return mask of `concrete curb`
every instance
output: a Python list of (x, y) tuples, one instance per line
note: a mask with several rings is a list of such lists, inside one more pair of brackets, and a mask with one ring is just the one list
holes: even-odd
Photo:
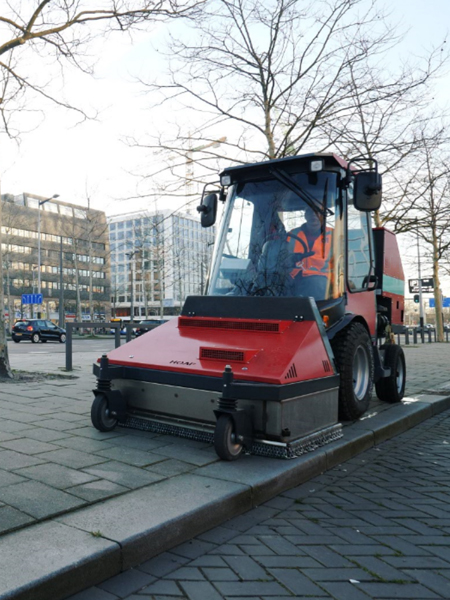
[(344, 437), (312, 453), (290, 461), (245, 456), (235, 463), (220, 462), (200, 468), (193, 474), (184, 474), (151, 485), (1, 537), (0, 542), (1, 569), (0, 574), (0, 600), (60, 600), (117, 574), (157, 555), (257, 506), (284, 491), (305, 482), (366, 450), (402, 433), (431, 417), (450, 408), (450, 396), (421, 395), (394, 406), (344, 427)]

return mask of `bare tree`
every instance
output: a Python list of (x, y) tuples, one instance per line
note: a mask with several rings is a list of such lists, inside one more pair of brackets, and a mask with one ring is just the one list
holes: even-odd
[[(12, 137), (16, 137), (30, 126), (25, 111), (39, 112), (41, 106), (49, 102), (74, 110), (84, 119), (87, 115), (82, 108), (76, 107), (50, 84), (55, 78), (61, 85), (66, 69), (74, 68), (89, 74), (93, 71), (93, 59), (88, 54), (94, 40), (117, 32), (122, 34), (146, 27), (157, 20), (189, 15), (202, 0), (89, 0), (25, 0), (19, 3), (14, 0), (5, 0), (0, 11), (0, 32), (2, 39), (0, 46), (0, 111), (2, 126), (0, 131)], [(11, 377), (6, 341), (3, 308), (3, 287), (0, 294), (0, 376)], [(3, 265), (0, 242), (0, 270)], [(0, 272), (0, 282), (4, 278)]]
[[(262, 5), (258, 0), (215, 0), (205, 6), (200, 18), (194, 22), (189, 40), (171, 38), (167, 51), (170, 67), (166, 82), (143, 82), (149, 92), (162, 94), (160, 102), (175, 101), (183, 108), (183, 118), (191, 112), (193, 126), (177, 129), (173, 134), (131, 141), (136, 146), (159, 152), (160, 166), (145, 176), (152, 181), (162, 172), (175, 174), (173, 186), (165, 189), (164, 193), (185, 196), (188, 179), (185, 168), (189, 148), (203, 148), (190, 159), (201, 165), (196, 179), (208, 179), (212, 172), (217, 174), (217, 160), (249, 161), (283, 157), (311, 149), (315, 151), (335, 147), (336, 135), (358, 110), (364, 113), (373, 106), (383, 109), (382, 104), (394, 95), (405, 106), (407, 93), (427, 83), (443, 63), (440, 51), (431, 52), (429, 57), (412, 68), (405, 67), (401, 73), (389, 74), (383, 61), (400, 39), (374, 0), (330, 0), (326, 2), (299, 2), (295, 0), (269, 0)], [(213, 145), (226, 127), (227, 139), (218, 146)], [(201, 125), (193, 115), (201, 109)]]
[(108, 225), (103, 213), (92, 209), (92, 200), (90, 194), (86, 193), (87, 208), (85, 212), (86, 217), (84, 222), (84, 226), (81, 238), (85, 241), (88, 259), (87, 263), (89, 280), (88, 302), (90, 318), (91, 322), (95, 320), (94, 295), (93, 289), (94, 287), (94, 277), (96, 273), (93, 268), (93, 250), (95, 246), (99, 244), (98, 240), (103, 240), (108, 232)]
[(449, 56), (443, 50), (445, 41), (439, 47), (433, 48), (423, 60), (412, 67), (407, 65), (393, 78), (390, 74), (366, 65), (358, 65), (359, 75), (355, 77), (353, 64), (350, 69), (351, 81), (353, 92), (347, 109), (338, 120), (326, 122), (323, 129), (331, 147), (337, 150), (339, 154), (348, 159), (363, 155), (371, 162), (377, 161), (383, 177), (384, 196), (389, 201), (382, 206), (383, 214), (375, 213), (375, 222), (378, 226), (400, 207), (408, 191), (409, 181), (407, 175), (413, 171), (412, 166), (420, 164), (425, 145), (431, 146), (436, 142), (442, 145), (445, 127), (436, 127), (437, 113), (441, 122), (446, 112), (436, 106), (430, 110), (434, 103), (434, 83), (441, 74)]
[(401, 202), (396, 203), (382, 218), (382, 224), (390, 226), (396, 233), (410, 232), (416, 235), (427, 250), (425, 259), (431, 266), (433, 272), (436, 321), (438, 340), (443, 342), (442, 298), (441, 292), (440, 273), (445, 267), (445, 259), (450, 253), (450, 153), (444, 129), (433, 134), (423, 134), (420, 144), (420, 152), (415, 153), (415, 163), (410, 165), (410, 170), (403, 169), (403, 180), (398, 183), (403, 185), (404, 194)]
[[(5, 241), (3, 251), (3, 265), (4, 287), (6, 291), (8, 311), (9, 316), (8, 323), (8, 328), (10, 331), (14, 323), (14, 317), (15, 309), (12, 297), (12, 289), (14, 282), (14, 274), (20, 273), (21, 279), (25, 281), (25, 269), (20, 267), (16, 252), (14, 252), (15, 246), (20, 239), (16, 234), (18, 230), (23, 229), (26, 221), (25, 216), (19, 205), (14, 202), (14, 198), (4, 196), (2, 199), (3, 208), (2, 213), (2, 230), (5, 237)], [(24, 262), (21, 267), (25, 267)], [(28, 270), (28, 276), (30, 275)]]
[[(0, 14), (0, 28), (3, 40), (0, 44), (0, 110), (4, 131), (15, 137), (23, 128), (23, 114), (18, 114), (18, 109), (37, 112), (39, 107), (35, 102), (30, 110), (30, 98), (46, 100), (77, 111), (82, 119), (87, 116), (83, 110), (75, 106), (60, 93), (55, 95), (55, 86), (49, 85), (53, 79), (62, 82), (66, 68), (74, 68), (91, 75), (95, 58), (89, 55), (93, 42), (116, 32), (125, 33), (146, 27), (158, 20), (190, 15), (201, 0), (189, 0), (109, 0), (92, 2), (88, 0), (29, 0), (19, 3), (14, 0), (6, 0)], [(19, 119), (13, 120), (14, 115)]]

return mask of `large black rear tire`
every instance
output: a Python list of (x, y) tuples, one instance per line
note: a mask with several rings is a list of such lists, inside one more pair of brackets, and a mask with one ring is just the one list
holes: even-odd
[(362, 416), (368, 409), (372, 393), (374, 377), (374, 363), (372, 346), (369, 334), (365, 327), (361, 323), (353, 322), (344, 330), (338, 333), (331, 342), (340, 376), (339, 399), (339, 420), (355, 420)]
[(401, 402), (404, 396), (406, 380), (406, 364), (403, 349), (398, 344), (387, 344), (380, 347), (380, 351), (384, 354), (384, 366), (390, 368), (391, 372), (390, 376), (380, 379), (375, 385), (377, 397), (381, 400), (386, 402), (393, 403)]

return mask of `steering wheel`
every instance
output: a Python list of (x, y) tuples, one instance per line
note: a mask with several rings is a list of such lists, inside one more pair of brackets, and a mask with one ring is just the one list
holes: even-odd
[(286, 234), (286, 240), (287, 242), (287, 238), (293, 238), (300, 242), (306, 252), (308, 252), (308, 248), (304, 240), (294, 233), (292, 232), (290, 232)]

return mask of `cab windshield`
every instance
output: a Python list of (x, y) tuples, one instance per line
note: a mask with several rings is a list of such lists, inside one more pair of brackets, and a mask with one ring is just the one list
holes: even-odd
[(215, 251), (208, 291), (208, 295), (261, 296), (312, 296), (318, 301), (342, 296), (344, 281), (343, 264), (343, 226), (337, 186), (337, 174), (329, 172), (314, 173), (297, 173), (290, 175), (285, 182), (277, 178), (235, 184), (230, 191), (227, 202), (227, 206)]

